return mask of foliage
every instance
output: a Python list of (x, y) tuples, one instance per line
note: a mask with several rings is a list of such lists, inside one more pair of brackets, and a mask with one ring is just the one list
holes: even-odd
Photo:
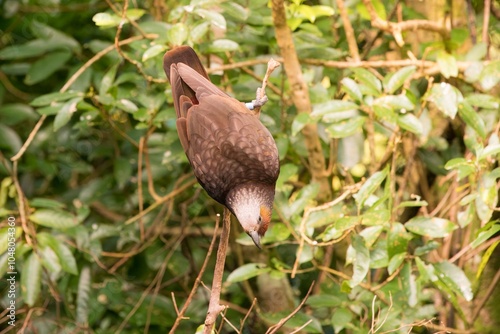
[[(269, 100), (260, 118), (277, 140), (281, 164), (272, 223), (260, 253), (234, 223), (231, 251), (226, 263), (227, 277), (222, 298), (230, 305), (224, 317), (238, 328), (242, 320), (242, 332), (259, 333), (293, 311), (315, 280), (315, 285), (303, 308), (286, 325), (311, 333), (435, 332), (446, 326), (494, 333), (495, 309), (484, 308), (497, 264), (492, 260), (499, 244), (498, 203), (500, 144), (498, 18), (491, 16), (491, 47), (483, 42), (461, 46), (472, 37), (458, 26), (445, 41), (438, 37), (417, 47), (415, 57), (432, 63), (432, 67), (419, 62), (396, 63), (410, 46), (395, 46), (394, 35), (373, 30), (364, 0), (345, 3), (359, 46), (365, 45), (365, 64), (346, 61), (348, 44), (336, 1), (293, 1), (287, 4), (287, 16), (312, 102), (312, 113), (298, 113), (290, 101), (291, 91), (284, 71), (273, 74), (268, 91)], [(7, 246), (9, 217), (15, 217), (15, 266), (17, 274), (17, 328), (24, 326), (34, 332), (163, 333), (173, 326), (205, 259), (220, 207), (196, 184), (176, 133), (170, 90), (162, 68), (162, 54), (174, 45), (192, 44), (208, 65), (213, 81), (241, 101), (251, 101), (264, 73), (268, 55), (279, 55), (269, 1), (190, 1), (104, 2), (35, 0), (3, 3), (0, 79), (0, 143), (1, 153), (0, 216), (0, 275), (11, 271)], [(326, 172), (334, 196), (325, 201), (309, 170), (303, 130), (307, 124), (316, 124), (325, 158), (330, 162)], [(208, 292), (200, 286), (176, 332), (191, 333), (205, 320)], [(371, 1), (382, 20), (390, 17), (393, 1)], [(421, 15), (402, 4), (403, 20), (422, 19)], [(211, 260), (201, 279), (209, 286), (213, 264)], [(479, 312), (489, 312), (492, 323), (480, 324)], [(1, 306), (9, 305), (7, 294), (2, 293)], [(245, 318), (256, 296), (258, 306)], [(227, 323), (222, 332), (236, 332)], [(216, 68), (229, 63), (224, 72)], [(2, 290), (10, 287), (2, 279)]]

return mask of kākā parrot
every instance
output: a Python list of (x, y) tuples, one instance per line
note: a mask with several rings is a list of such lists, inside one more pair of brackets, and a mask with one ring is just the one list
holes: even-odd
[[(163, 62), (165, 72), (170, 82), (177, 119), (176, 125), (181, 144), (199, 182), (211, 197), (228, 208), (237, 218), (244, 230), (252, 239), (256, 246), (260, 248), (260, 240), (269, 227), (275, 192), (275, 186), (279, 173), (279, 158), (276, 144), (270, 132), (260, 121), (257, 115), (243, 103), (229, 96), (212, 83), (195, 51), (190, 46), (181, 46), (166, 52)], [(263, 104), (261, 99), (258, 103)]]

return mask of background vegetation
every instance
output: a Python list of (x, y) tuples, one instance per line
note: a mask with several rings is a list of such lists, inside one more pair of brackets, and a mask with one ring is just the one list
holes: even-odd
[[(1, 2), (0, 39), (0, 217), (0, 274), (8, 272), (8, 219), (16, 219), (17, 326), (9, 326), (8, 310), (2, 312), (1, 332), (58, 333), (191, 333), (205, 320), (214, 256), (203, 266), (216, 229), (216, 214), (223, 210), (197, 185), (178, 140), (170, 91), (162, 67), (162, 54), (174, 45), (191, 44), (201, 56), (214, 82), (241, 101), (252, 101), (270, 55), (284, 63), (273, 75), (261, 120), (274, 135), (280, 151), (281, 168), (272, 223), (260, 252), (234, 223), (221, 302), (229, 306), (215, 328), (220, 333), (263, 333), (306, 301), (279, 332), (333, 333), (497, 333), (500, 327), (497, 284), (500, 277), (498, 258), (500, 152), (499, 121), (500, 42), (498, 1), (431, 1), (329, 0), (313, 1), (245, 0), (137, 1), (9, 0)], [(2, 311), (9, 305), (7, 280), (0, 282)]]

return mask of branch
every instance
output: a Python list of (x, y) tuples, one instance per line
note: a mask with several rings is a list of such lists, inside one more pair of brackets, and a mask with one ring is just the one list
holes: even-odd
[(411, 30), (424, 30), (436, 32), (440, 34), (444, 39), (449, 39), (450, 35), (450, 31), (442, 25), (432, 21), (426, 20), (409, 20), (396, 23), (387, 21), (380, 18), (376, 12), (374, 7), (370, 0), (362, 0), (370, 16), (371, 23), (373, 27), (389, 32), (393, 35), (397, 43), (400, 47), (404, 45), (404, 42), (402, 36), (402, 31)]
[[(272, 0), (272, 14), (276, 35), (276, 40), (283, 58), (284, 67), (291, 87), (292, 100), (297, 109), (298, 113), (305, 113), (310, 114), (312, 110), (312, 106), (309, 96), (308, 88), (302, 76), (302, 71), (295, 48), (291, 32), (287, 24), (284, 2), (283, 0)], [(307, 149), (311, 174), (313, 181), (320, 183), (322, 197), (328, 198), (332, 192), (325, 172), (326, 168), (325, 158), (323, 154), (316, 124), (307, 124), (302, 131)]]
[(348, 16), (347, 10), (345, 8), (343, 0), (337, 0), (336, 3), (341, 16), (342, 21), (350, 53), (354, 61), (357, 62), (360, 60), (359, 50), (357, 44), (354, 31), (352, 27), (351, 22)]
[(228, 243), (229, 239), (231, 212), (224, 206), (223, 221), (223, 227), (219, 243), (216, 262), (215, 266), (209, 306), (204, 325), (205, 325), (203, 333), (206, 334), (210, 334), (215, 323), (217, 317), (225, 308), (225, 306), (220, 305), (220, 295), (222, 288), (222, 282)]

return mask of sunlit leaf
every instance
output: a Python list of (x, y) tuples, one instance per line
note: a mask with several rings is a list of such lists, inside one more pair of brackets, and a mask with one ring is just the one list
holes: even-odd
[(404, 253), (400, 253), (396, 254), (390, 259), (388, 267), (388, 271), (389, 275), (391, 275), (398, 269), (405, 259), (407, 254), (406, 252), (402, 252)]
[(427, 100), (434, 103), (439, 110), (449, 117), (453, 119), (458, 111), (458, 104), (463, 101), (463, 97), (461, 93), (456, 88), (451, 85), (447, 83), (442, 82), (438, 84), (433, 84), (432, 88), (426, 96)]
[(354, 134), (360, 130), (366, 121), (366, 117), (361, 116), (357, 116), (350, 119), (336, 123), (331, 125), (326, 128), (326, 132), (328, 133), (331, 138), (342, 138), (350, 136)]
[(188, 36), (188, 27), (183, 23), (177, 23), (170, 27), (170, 28), (167, 32), (167, 37), (170, 42), (173, 46), (179, 46), (181, 45), (187, 40)]
[(61, 107), (59, 111), (58, 111), (54, 120), (54, 131), (58, 130), (69, 122), (71, 118), (73, 113), (77, 110), (77, 105), (80, 100), (81, 102), (81, 97), (76, 97), (64, 103)]
[(406, 229), (416, 234), (433, 238), (440, 238), (445, 237), (455, 230), (457, 227), (454, 223), (446, 219), (433, 217), (428, 217), (418, 216), (411, 219), (404, 225)]
[(419, 119), (414, 115), (412, 114), (405, 114), (403, 115), (399, 115), (397, 118), (397, 123), (401, 128), (411, 132), (417, 135), (421, 135), (423, 132), (423, 126)]
[(291, 130), (291, 132), (292, 136), (296, 136), (306, 125), (312, 123), (311, 116), (307, 113), (299, 113), (294, 119), (292, 123)]
[(455, 57), (443, 50), (442, 50), (438, 52), (436, 60), (440, 71), (446, 79), (447, 78), (454, 77), (458, 76), (458, 66)]
[(358, 236), (353, 237), (352, 247), (355, 252), (355, 257), (353, 263), (353, 274), (351, 279), (349, 282), (350, 287), (354, 287), (358, 285), (362, 282), (368, 273), (369, 269), (370, 261), (370, 255), (368, 249), (365, 244), (364, 239)]
[(72, 227), (77, 226), (78, 222), (75, 216), (70, 213), (63, 211), (47, 209), (41, 209), (36, 211), (28, 217), (29, 219), (39, 225), (50, 227), (58, 229), (63, 229)]
[(162, 53), (166, 50), (166, 47), (162, 45), (153, 45), (144, 52), (142, 57), (142, 61), (144, 62), (148, 60), (153, 58)]
[(209, 49), (212, 52), (222, 52), (235, 51), (239, 49), (239, 45), (237, 42), (227, 39), (219, 39), (214, 41), (210, 44)]
[(396, 72), (392, 72), (384, 78), (383, 82), (385, 93), (392, 94), (396, 91), (408, 80), (412, 77), (416, 70), (416, 66), (409, 66), (402, 68)]
[(362, 94), (360, 89), (357, 83), (353, 80), (349, 78), (346, 77), (341, 80), (342, 89), (351, 97), (349, 98), (353, 99), (355, 101), (361, 101), (362, 99)]
[(467, 301), (471, 301), (473, 298), (473, 294), (470, 281), (461, 269), (457, 266), (447, 261), (443, 261), (434, 265), (434, 266), (438, 273), (438, 278), (445, 284), (453, 291), (458, 294), (462, 295)]
[(256, 276), (266, 273), (271, 271), (271, 268), (262, 263), (250, 263), (242, 266), (230, 273), (226, 280), (226, 281), (230, 283), (234, 283), (244, 281)]
[(88, 322), (89, 314), (92, 311), (89, 304), (89, 298), (91, 286), (91, 272), (89, 267), (86, 266), (81, 269), (78, 285), (76, 304), (76, 322), (85, 326)]
[(412, 272), (411, 265), (408, 261), (404, 266), (401, 272), (401, 281), (403, 290), (407, 297), (408, 306), (412, 307), (416, 306), (418, 301), (418, 297), (417, 286), (415, 277)]
[(458, 105), (458, 112), (460, 116), (464, 122), (475, 130), (480, 137), (484, 139), (486, 136), (486, 132), (485, 125), (483, 120), (473, 108), (465, 101), (464, 101)]
[(389, 170), (388, 166), (383, 170), (375, 173), (367, 179), (360, 189), (357, 193), (353, 195), (353, 196), (359, 209), (362, 207), (370, 195), (374, 193), (381, 185), (387, 176)]

